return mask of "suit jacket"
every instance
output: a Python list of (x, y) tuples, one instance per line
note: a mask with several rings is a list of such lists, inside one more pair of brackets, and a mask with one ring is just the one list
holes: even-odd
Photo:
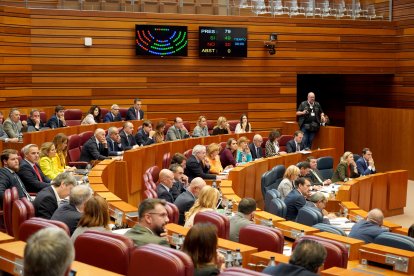
[(264, 157), (263, 150), (260, 146), (259, 149), (259, 155), (257, 155), (256, 146), (255, 147), (254, 143), (250, 143), (249, 145), (250, 153), (251, 151), (252, 160), (256, 160), (255, 159)]
[(22, 160), (20, 163), (20, 167), (18, 172), (17, 173), (25, 186), (27, 192), (32, 193), (36, 193), (40, 191), (44, 188), (50, 186), (50, 182), (51, 180), (46, 176), (44, 174), (40, 168), (39, 164), (35, 164), (43, 181), (40, 181), (34, 169), (31, 164), (29, 164), (26, 160)]
[(329, 224), (330, 226), (330, 222), (328, 218), (326, 217), (324, 217), (322, 210), (318, 208), (315, 204), (316, 203), (314, 203), (310, 201), (306, 201), (306, 206), (307, 206), (317, 211), (318, 212), (320, 212), (323, 218), (323, 221), (321, 221), (325, 224)]
[(108, 112), (105, 116), (103, 120), (104, 123), (109, 122), (123, 121), (122, 120), (122, 118), (119, 112), (115, 118), (114, 115), (113, 116), (112, 112)]
[(19, 120), (17, 123), (13, 123), (10, 118), (8, 118), (4, 121), (3, 126), (4, 132), (6, 133), (9, 138), (17, 138), (22, 135), (22, 132), (27, 130), (24, 128), (23, 128), (22, 124)]
[(238, 212), (233, 216), (231, 217), (229, 221), (230, 225), (229, 239), (232, 241), (237, 242), (239, 242), (239, 235), (240, 229), (241, 229), (246, 226), (253, 223), (252, 221), (246, 219), (242, 213)]
[(351, 167), (350, 170), (351, 174), (349, 176), (348, 171), (348, 166), (346, 163), (340, 162), (337, 167), (333, 174), (332, 179), (331, 179), (333, 183), (340, 181), (345, 181), (346, 178), (355, 178), (359, 176), (360, 175), (354, 172), (354, 168), (352, 164), (349, 166)]
[(122, 152), (123, 150), (122, 144), (120, 142), (119, 144), (112, 140), (111, 138), (107, 137), (106, 140), (107, 140), (108, 148), (108, 156), (117, 156), (119, 155), (118, 152)]
[(182, 193), (186, 191), (183, 184), (179, 181), (174, 180), (173, 186), (172, 187), (170, 191), (170, 192), (173, 196), (174, 200)]
[(300, 209), (306, 204), (306, 201), (303, 195), (296, 189), (294, 189), (287, 195), (284, 201), (286, 205), (287, 209), (286, 218), (288, 220), (295, 221), (299, 210)]
[(46, 124), (46, 127), (48, 127), (52, 129), (64, 127), (66, 127), (66, 125), (65, 123), (64, 125), (62, 121), (58, 119), (56, 115), (53, 115), (48, 121)]
[(318, 274), (312, 272), (308, 270), (307, 270), (303, 267), (291, 264), (281, 263), (275, 266), (269, 266), (263, 270), (264, 275), (265, 274), (271, 275), (296, 276), (317, 276)]
[(126, 232), (125, 235), (126, 236), (132, 239), (136, 246), (140, 246), (148, 244), (158, 244), (163, 246), (170, 247), (170, 246), (167, 240), (158, 236), (153, 233), (148, 229), (138, 224), (136, 224), (133, 228)]
[[(296, 144), (294, 139), (291, 140), (286, 143), (286, 145), (287, 153), (291, 153), (296, 152)], [(304, 146), (303, 143), (300, 143), (299, 146), (300, 150), (304, 150)]]
[(184, 225), (185, 219), (185, 213), (190, 210), (191, 207), (193, 206), (196, 199), (195, 197), (190, 191), (186, 190), (178, 196), (174, 202), (174, 204), (178, 207), (179, 211), (179, 223), (180, 225)]
[(351, 229), (351, 231), (348, 236), (349, 237), (365, 241), (367, 243), (372, 243), (377, 236), (382, 233), (389, 231), (386, 229), (382, 228), (378, 225), (372, 222), (364, 220), (359, 220)]
[(5, 141), (8, 137), (6, 133), (3, 128), (3, 126), (4, 125), (0, 124), (0, 141)]
[(203, 166), (201, 160), (199, 163), (198, 161), (194, 155), (191, 156), (191, 157), (187, 159), (186, 167), (185, 169), (185, 173), (188, 177), (188, 181), (191, 182), (194, 178), (199, 177), (203, 178), (204, 179), (216, 179), (216, 175), (214, 174), (209, 174), (209, 168)]
[(121, 131), (120, 134), (122, 147), (126, 150), (132, 149), (133, 146), (137, 145), (137, 144), (133, 135), (128, 135), (128, 138), (124, 131)]
[(37, 195), (33, 203), (34, 204), (35, 212), (35, 216), (47, 219), (51, 218), (53, 214), (58, 208), (57, 198), (56, 197), (52, 187), (50, 186), (41, 190)]
[(166, 141), (173, 141), (182, 139), (191, 137), (190, 136), (186, 131), (176, 128), (173, 124), (168, 130), (166, 136)]
[(163, 183), (159, 183), (157, 186), (157, 195), (159, 199), (163, 199), (167, 201), (168, 202), (173, 203), (174, 201), (173, 194), (172, 196), (171, 190), (169, 191), (161, 184)]
[(145, 132), (143, 128), (142, 128), (136, 133), (135, 137), (136, 143), (141, 146), (143, 146), (150, 145), (154, 143), (154, 139), (153, 138), (149, 138), (149, 134)]
[(361, 176), (366, 175), (375, 174), (376, 172), (377, 171), (368, 168), (367, 163), (363, 157), (360, 157), (356, 162), (358, 172)]
[(93, 160), (100, 160), (109, 159), (108, 154), (108, 148), (104, 148), (103, 144), (99, 143), (101, 144), (101, 150), (98, 149), (98, 145), (97, 145), (95, 136), (93, 136), (83, 145), (81, 153), (80, 160), (81, 161), (89, 162)]
[(19, 199), (25, 196), (24, 191), (23, 191), (21, 186), (16, 178), (15, 179), (14, 173), (10, 172), (10, 170), (6, 168), (2, 167), (4, 168), (0, 168), (0, 203), (1, 209), (3, 206), (3, 199), (5, 190), (13, 187), (17, 187)]
[(193, 137), (205, 137), (209, 136), (208, 127), (206, 126), (203, 128), (201, 128), (201, 127), (197, 125), (193, 130), (192, 138)]
[(67, 225), (70, 231), (70, 235), (72, 235), (75, 230), (82, 215), (76, 208), (75, 206), (68, 203), (60, 206), (59, 207), (53, 214), (51, 218), (51, 220), (61, 221)]
[(35, 125), (36, 125), (34, 121), (30, 118), (28, 118), (27, 121), (28, 132), (31, 132), (38, 131), (45, 127), (44, 123), (41, 121), (40, 120), (39, 127), (40, 128), (36, 128)]
[[(315, 170), (310, 170), (309, 174), (304, 177), (308, 179), (309, 179), (312, 185), (323, 185), (323, 181), (325, 181), (325, 180), (318, 169), (313, 169)], [(321, 181), (319, 181), (320, 178)], [(318, 177), (315, 176), (317, 175)], [(318, 178), (319, 176), (319, 179)]]
[[(127, 110), (126, 119), (124, 120), (138, 120), (138, 119), (136, 115), (136, 111), (134, 107), (133, 106), (131, 107)], [(140, 116), (139, 120), (143, 120), (144, 118), (144, 112), (143, 110), (139, 110), (139, 116)]]

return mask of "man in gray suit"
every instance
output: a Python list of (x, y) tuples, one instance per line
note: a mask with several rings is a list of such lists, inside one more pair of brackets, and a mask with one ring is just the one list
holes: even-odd
[(166, 135), (166, 140), (169, 141), (181, 140), (182, 139), (189, 138), (190, 136), (187, 129), (184, 126), (182, 118), (178, 117), (177, 116), (174, 120), (174, 125), (169, 128)]
[(186, 212), (190, 210), (198, 196), (201, 190), (206, 184), (206, 182), (200, 177), (195, 177), (191, 182), (185, 191), (178, 196), (174, 202), (174, 204), (178, 207), (179, 211), (179, 223), (180, 225), (184, 225), (185, 215)]
[(230, 233), (229, 238), (230, 240), (235, 242), (239, 242), (239, 235), (240, 229), (248, 225), (253, 223), (253, 219), (254, 213), (256, 209), (256, 201), (252, 198), (243, 198), (239, 203), (238, 207), (238, 211), (235, 215), (230, 218)]
[(331, 217), (332, 218), (336, 216), (334, 214), (330, 214), (329, 216), (328, 212), (325, 209), (327, 201), (327, 199), (324, 194), (320, 192), (315, 192), (309, 199), (309, 201), (307, 201), (306, 206), (313, 208), (321, 213), (323, 218), (323, 223), (328, 224), (330, 224), (329, 217)]
[(4, 131), (10, 139), (11, 138), (21, 138), (23, 134), (21, 133), (27, 130), (27, 122), (25, 121), (21, 122), (20, 119), (20, 111), (16, 108), (14, 108), (10, 110), (9, 117), (4, 121), (3, 125)]

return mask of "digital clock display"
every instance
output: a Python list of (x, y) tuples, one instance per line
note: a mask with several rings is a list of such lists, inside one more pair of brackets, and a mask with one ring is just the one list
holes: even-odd
[(247, 57), (247, 28), (227, 27), (208, 27), (201, 26), (199, 29), (199, 57)]

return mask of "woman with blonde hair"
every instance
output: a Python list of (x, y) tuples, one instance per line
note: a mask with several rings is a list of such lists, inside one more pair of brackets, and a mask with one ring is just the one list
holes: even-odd
[(66, 170), (69, 171), (73, 171), (77, 168), (73, 167), (70, 167), (66, 166), (66, 160), (68, 152), (68, 137), (63, 133), (59, 133), (54, 137), (53, 142), (56, 150), (56, 154), (54, 158), (54, 162), (55, 162), (57, 166), (59, 171), (62, 172)]
[(237, 148), (236, 160), (237, 164), (241, 164), (246, 163), (252, 161), (252, 156), (249, 148), (248, 145), (249, 140), (246, 137), (242, 136), (237, 140), (238, 150)]
[(59, 170), (58, 166), (56, 162), (56, 149), (55, 145), (51, 142), (46, 142), (41, 145), (40, 152), (40, 158), (39, 165), (41, 169), (45, 176), (52, 180), (59, 174), (63, 171)]
[(278, 191), (279, 191), (281, 195), (281, 199), (284, 200), (285, 198), (289, 193), (291, 191), (296, 188), (295, 187), (295, 180), (299, 178), (300, 171), (298, 167), (294, 165), (290, 165), (286, 170), (284, 174), (283, 179), (280, 183), (278, 187)]
[(222, 117), (219, 117), (217, 121), (217, 125), (214, 127), (212, 135), (230, 134), (231, 132), (229, 126), (228, 122), (227, 124), (227, 120), (225, 117), (221, 116)]
[(194, 222), (194, 218), (197, 213), (207, 211), (212, 211), (216, 210), (217, 205), (219, 198), (219, 191), (216, 189), (210, 186), (205, 186), (200, 192), (200, 193), (197, 199), (194, 204), (191, 208), (185, 215), (185, 222), (184, 227), (189, 228), (193, 226)]
[(76, 238), (81, 234), (88, 230), (106, 231), (110, 232), (109, 222), (110, 222), (108, 205), (106, 200), (100, 196), (93, 196), (85, 203), (84, 212), (80, 220), (79, 221), (78, 226), (74, 232), (71, 238), (74, 243)]
[(358, 173), (356, 164), (353, 157), (353, 153), (348, 151), (343, 154), (343, 155), (340, 162), (337, 167), (332, 177), (332, 183), (339, 182), (337, 181), (342, 181), (347, 182), (350, 178), (354, 178), (359, 177), (359, 173)]
[(209, 134), (207, 124), (207, 120), (205, 116), (201, 116), (198, 118), (197, 125), (193, 131), (192, 137), (205, 137), (209, 136)]
[(210, 169), (209, 172), (213, 174), (219, 174), (224, 171), (221, 163), (219, 154), (220, 148), (219, 144), (213, 143), (209, 145), (208, 145), (206, 150), (207, 156), (206, 156), (208, 160), (210, 165)]

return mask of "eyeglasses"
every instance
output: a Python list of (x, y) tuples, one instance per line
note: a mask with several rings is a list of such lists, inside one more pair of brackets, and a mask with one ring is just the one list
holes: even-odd
[(166, 213), (161, 213), (153, 212), (151, 212), (147, 214), (156, 215), (157, 215), (161, 217), (165, 217), (163, 218), (168, 217), (168, 214)]

